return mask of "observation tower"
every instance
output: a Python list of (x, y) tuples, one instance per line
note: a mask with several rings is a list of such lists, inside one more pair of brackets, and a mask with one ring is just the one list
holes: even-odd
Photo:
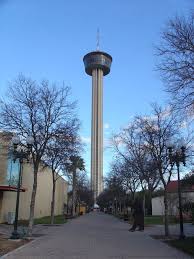
[(109, 74), (112, 61), (112, 57), (108, 54), (104, 52), (98, 50), (89, 53), (85, 55), (83, 59), (85, 67), (85, 71), (88, 75), (92, 76), (92, 110), (91, 133), (91, 188), (93, 192), (94, 198), (94, 204), (96, 203), (96, 199), (99, 194), (103, 191), (103, 76)]

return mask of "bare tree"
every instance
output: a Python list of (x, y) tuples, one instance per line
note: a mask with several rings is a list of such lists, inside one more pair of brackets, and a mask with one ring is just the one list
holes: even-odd
[(132, 166), (135, 165), (130, 161), (125, 159), (125, 160), (121, 158), (119, 160), (117, 156), (117, 158), (113, 164), (112, 162), (110, 174), (118, 179), (119, 179), (120, 185), (122, 185), (123, 189), (130, 192), (132, 198), (134, 201), (136, 191), (140, 185), (140, 183), (137, 171), (136, 172), (136, 167)]
[(78, 153), (81, 146), (81, 145), (78, 133), (79, 127), (79, 120), (74, 117), (76, 116), (72, 114), (72, 119), (69, 115), (68, 121), (57, 129), (54, 135), (49, 141), (46, 147), (46, 150), (44, 158), (43, 158), (46, 165), (50, 167), (52, 171), (52, 177), (53, 187), (52, 191), (51, 214), (51, 224), (55, 223), (54, 222), (55, 199), (56, 183), (59, 178), (63, 175), (64, 175), (64, 170), (63, 172), (65, 162), (69, 157)]
[(32, 231), (34, 215), (35, 202), (37, 186), (37, 176), (40, 164), (45, 152), (46, 147), (49, 141), (53, 136), (60, 125), (63, 124), (65, 118), (67, 118), (72, 115), (72, 111), (75, 107), (75, 104), (69, 100), (70, 92), (70, 87), (57, 87), (53, 84), (51, 84), (47, 81), (43, 81), (39, 83), (21, 75), (18, 78), (10, 83), (8, 91), (8, 97), (5, 101), (1, 100), (0, 111), (0, 126), (6, 131), (13, 131), (25, 139), (29, 135), (33, 136), (34, 141), (32, 155), (34, 179), (30, 206), (29, 227), (28, 229), (29, 235), (32, 235)]
[[(107, 190), (111, 199), (111, 204), (114, 205), (116, 214), (118, 211), (118, 204), (119, 206), (119, 211), (121, 208), (123, 197), (125, 197), (125, 189), (123, 183), (123, 179), (118, 172), (113, 166), (111, 170), (106, 178), (106, 190), (104, 193), (106, 198)], [(103, 197), (104, 196), (102, 192), (102, 195), (100, 195), (98, 200), (101, 202), (101, 200)]]
[(172, 166), (170, 163), (167, 152), (168, 145), (169, 141), (176, 143), (179, 131), (179, 124), (176, 117), (168, 110), (165, 110), (158, 106), (154, 104), (153, 111), (153, 115), (150, 117), (138, 117), (139, 122), (139, 126), (143, 134), (145, 146), (147, 147), (147, 151), (151, 156), (153, 160), (154, 165), (158, 172), (161, 181), (164, 188), (164, 196), (165, 218), (165, 235), (167, 236), (169, 235), (168, 222), (168, 209), (167, 192), (166, 188), (171, 179), (173, 173)]
[[(168, 225), (168, 205), (166, 188), (172, 177), (173, 171), (168, 158), (167, 149), (169, 141), (176, 142), (179, 135), (180, 122), (175, 114), (169, 109), (163, 109), (157, 105), (153, 105), (153, 112), (151, 116), (139, 116), (134, 119), (127, 128), (124, 128), (120, 133), (115, 136), (112, 141), (114, 149), (121, 163), (119, 171), (122, 171), (122, 180), (125, 172), (130, 174), (125, 178), (137, 179), (137, 176), (142, 189), (148, 189), (150, 195), (149, 199), (151, 204), (151, 195), (160, 183), (163, 185), (164, 189), (165, 222), (165, 235), (169, 236)], [(131, 171), (133, 173), (130, 177)]]
[(123, 172), (125, 172), (124, 176), (125, 175), (128, 180), (128, 184), (132, 187), (129, 188), (133, 194), (132, 188), (135, 192), (140, 185), (144, 190), (146, 188), (150, 194), (149, 209), (150, 214), (151, 212), (151, 199), (153, 191), (156, 189), (160, 181), (159, 175), (153, 164), (151, 156), (147, 150), (145, 143), (144, 137), (142, 133), (142, 130), (139, 125), (139, 119), (135, 118), (130, 124), (129, 126), (121, 130), (121, 132), (114, 136), (112, 140), (114, 150), (122, 163)]
[(159, 55), (159, 61), (158, 68), (161, 73), (162, 78), (166, 84), (166, 90), (170, 93), (172, 97), (172, 101), (176, 108), (180, 109), (190, 109), (193, 113), (194, 99), (194, 13), (193, 10), (188, 18), (182, 17), (177, 17), (169, 21), (165, 29), (162, 34), (162, 40), (160, 46), (157, 47), (157, 55)]
[(82, 202), (87, 206), (87, 208), (91, 207), (94, 203), (93, 201), (93, 197), (92, 192), (90, 188), (90, 185), (87, 173), (88, 172), (84, 171), (82, 172), (77, 174), (77, 204), (75, 205), (79, 205), (79, 207)]

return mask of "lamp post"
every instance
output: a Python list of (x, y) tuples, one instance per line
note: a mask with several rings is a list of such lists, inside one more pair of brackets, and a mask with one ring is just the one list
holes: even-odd
[(18, 220), (19, 206), (20, 190), (21, 184), (21, 180), (23, 165), (23, 160), (26, 159), (28, 163), (29, 161), (29, 156), (31, 152), (33, 143), (33, 138), (30, 136), (28, 136), (26, 140), (27, 144), (27, 149), (25, 152), (22, 147), (19, 151), (17, 148), (20, 143), (21, 145), (19, 136), (15, 136), (12, 138), (13, 148), (13, 160), (15, 163), (16, 159), (19, 159), (20, 166), (19, 171), (18, 181), (17, 188), (16, 207), (15, 211), (14, 230), (10, 238), (13, 239), (19, 239), (20, 237), (19, 233), (18, 232)]
[(174, 164), (176, 164), (178, 177), (178, 192), (179, 208), (179, 212), (180, 234), (179, 238), (182, 239), (186, 238), (185, 237), (184, 233), (183, 220), (182, 205), (181, 194), (181, 190), (180, 173), (180, 163), (183, 163), (184, 167), (186, 165), (185, 158), (185, 146), (182, 145), (180, 149), (181, 150), (175, 150), (173, 153), (173, 147), (171, 146), (168, 147), (169, 154), (169, 158), (171, 166), (173, 167)]

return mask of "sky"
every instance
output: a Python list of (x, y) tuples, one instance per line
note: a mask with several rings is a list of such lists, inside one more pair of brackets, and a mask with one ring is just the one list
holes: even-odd
[(89, 52), (96, 50), (97, 38), (97, 29), (100, 29), (100, 50), (107, 52), (113, 57), (113, 61), (110, 74), (104, 78), (104, 102), (103, 106), (104, 112), (104, 175), (108, 172), (112, 156), (111, 152), (105, 147), (112, 133), (116, 132), (123, 127), (136, 115), (149, 114), (151, 110), (150, 104), (156, 102), (164, 106), (169, 96), (164, 92), (164, 87), (156, 68), (157, 59), (155, 55), (155, 46), (160, 43), (161, 33), (169, 19), (177, 15), (187, 15), (194, 6), (194, 0), (100, 0), (96, 1), (86, 0), (27, 0), (0, 0), (0, 95), (5, 96), (9, 81), (15, 78), (21, 73), (35, 80), (47, 79), (60, 85), (64, 83), (72, 88), (72, 98), (78, 101), (78, 112), (82, 125), (80, 133), (83, 140), (86, 144), (86, 151), (83, 155), (86, 161), (86, 169), (90, 171), (90, 147), (91, 125), (91, 78), (84, 72), (83, 56)]

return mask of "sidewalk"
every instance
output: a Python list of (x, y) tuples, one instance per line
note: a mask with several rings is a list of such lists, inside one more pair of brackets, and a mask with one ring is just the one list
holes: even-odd
[[(47, 233), (47, 228), (48, 230), (49, 226), (38, 224), (40, 225), (35, 225), (33, 228), (33, 233), (34, 237), (41, 235), (43, 235)], [(13, 225), (4, 224), (0, 224), (0, 234), (4, 235), (5, 236), (10, 237), (13, 231)], [(18, 232), (21, 233), (25, 232), (27, 231), (27, 227), (19, 226), (18, 227)]]
[[(164, 235), (164, 225), (148, 225), (145, 229), (145, 233), (146, 233), (150, 235)], [(184, 232), (186, 237), (194, 236), (194, 225), (190, 223), (184, 223)], [(179, 224), (174, 224), (169, 226), (169, 231), (170, 235), (177, 236), (179, 236), (180, 231), (180, 227)]]
[(119, 259), (138, 258), (151, 259), (149, 258), (157, 259), (170, 258), (187, 259), (192, 258), (160, 241), (151, 238), (147, 230), (144, 232), (134, 232), (132, 233), (128, 231), (129, 225), (117, 219), (112, 216), (96, 212), (93, 212), (68, 222), (61, 226), (48, 227), (45, 231), (45, 235), (9, 254), (2, 257), (2, 258), (17, 259), (29, 258), (53, 259), (57, 258), (74, 259)]

